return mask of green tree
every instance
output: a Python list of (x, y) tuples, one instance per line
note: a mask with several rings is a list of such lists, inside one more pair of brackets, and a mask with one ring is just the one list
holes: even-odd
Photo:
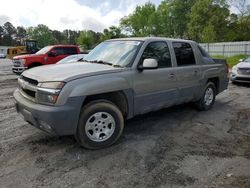
[(57, 30), (53, 30), (52, 33), (52, 34), (55, 39), (57, 44), (66, 44), (67, 42), (66, 37), (63, 32), (61, 32)]
[(95, 36), (93, 31), (87, 30), (83, 30), (85, 31), (81, 31), (79, 37), (77, 39), (77, 44), (81, 46), (84, 50), (88, 50), (92, 49), (95, 44), (96, 41)]
[(104, 28), (103, 33), (101, 37), (101, 41), (105, 41), (103, 40), (118, 38), (125, 37), (124, 33), (123, 35), (120, 28), (115, 26), (112, 26), (107, 29), (105, 29)]
[(66, 30), (63, 31), (63, 35), (65, 36), (66, 40), (64, 43), (69, 44), (77, 44), (77, 38), (79, 37), (80, 33), (81, 32), (66, 29)]
[[(188, 34), (190, 38), (199, 42), (205, 42), (204, 39), (208, 42), (210, 42), (206, 40), (209, 38), (213, 39), (213, 41), (225, 41), (225, 37), (224, 37), (228, 31), (229, 18), (230, 14), (229, 7), (225, 0), (197, 0), (193, 6), (191, 10), (190, 16), (190, 20), (188, 24)], [(213, 34), (208, 37), (202, 35), (207, 34), (209, 33), (207, 32), (212, 32)]]
[(151, 3), (145, 3), (147, 4), (141, 6), (137, 6), (134, 12), (128, 16), (123, 18), (122, 18), (120, 23), (123, 30), (128, 33), (134, 36), (144, 36), (157, 35), (158, 33), (157, 26), (158, 22), (157, 17), (157, 13), (155, 5)]
[(6, 22), (3, 26), (3, 37), (2, 41), (3, 39), (3, 44), (8, 46), (15, 45), (15, 43), (16, 43), (14, 39), (16, 36), (16, 29), (10, 22)]
[(191, 10), (191, 9), (195, 2), (195, 0), (166, 0), (162, 1), (158, 8), (157, 12), (158, 18), (158, 23), (160, 23), (158, 27), (160, 30), (162, 36), (172, 37), (185, 38), (187, 35), (187, 24), (189, 20), (188, 16)]
[(39, 25), (35, 27), (31, 27), (27, 29), (28, 36), (33, 39), (37, 40), (38, 44), (39, 47), (43, 47), (48, 45), (52, 45), (56, 43), (56, 41), (52, 34), (52, 32), (46, 25), (40, 24)]
[[(249, 34), (250, 26), (250, 8), (249, 1), (245, 0), (239, 0), (235, 1), (231, 0), (231, 6), (232, 6), (237, 10), (238, 14), (239, 15), (233, 15), (232, 13), (231, 19), (230, 26), (231, 36), (234, 36), (230, 39), (240, 41), (246, 40), (250, 40), (250, 32)], [(233, 20), (232, 18), (233, 16)]]
[(27, 38), (27, 33), (25, 28), (21, 26), (18, 26), (17, 28), (16, 39), (18, 44), (21, 45), (22, 45), (22, 41), (25, 40), (26, 36)]
[(2, 39), (3, 41), (3, 38), (4, 30), (2, 26), (0, 26), (0, 45), (4, 45)]

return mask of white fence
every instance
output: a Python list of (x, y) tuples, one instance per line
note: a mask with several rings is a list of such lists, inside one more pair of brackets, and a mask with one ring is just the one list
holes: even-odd
[(200, 44), (210, 55), (214, 55), (231, 56), (241, 54), (243, 54), (250, 55), (250, 41), (244, 41), (240, 42), (230, 42), (212, 43), (202, 43)]

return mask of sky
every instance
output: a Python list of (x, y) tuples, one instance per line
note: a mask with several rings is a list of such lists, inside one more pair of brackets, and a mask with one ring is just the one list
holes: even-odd
[(0, 5), (0, 25), (3, 25), (7, 21), (11, 22), (15, 26), (19, 26), (21, 25), (25, 27), (31, 26), (35, 26), (39, 24), (43, 24), (47, 25), (50, 29), (63, 31), (61, 30), (68, 29), (77, 30), (90, 29), (96, 31), (102, 31), (112, 25), (118, 25), (121, 18), (133, 12), (136, 6), (137, 5), (141, 5), (149, 1), (157, 5), (160, 5), (160, 0), (92, 0), (1, 0)]

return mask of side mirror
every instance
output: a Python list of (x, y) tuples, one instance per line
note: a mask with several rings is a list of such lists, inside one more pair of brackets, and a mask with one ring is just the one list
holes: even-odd
[(56, 51), (53, 50), (49, 52), (48, 55), (50, 57), (56, 57), (57, 55)]
[(143, 64), (138, 67), (139, 70), (150, 69), (157, 69), (158, 67), (158, 63), (156, 59), (144, 59)]
[(244, 59), (240, 59), (239, 62), (243, 62)]

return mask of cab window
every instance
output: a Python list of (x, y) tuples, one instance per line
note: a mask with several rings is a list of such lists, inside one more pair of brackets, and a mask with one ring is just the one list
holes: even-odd
[(173, 46), (178, 66), (184, 66), (195, 65), (196, 63), (194, 54), (192, 48), (190, 44), (186, 42), (173, 42)]
[(144, 59), (156, 59), (158, 63), (158, 67), (161, 68), (171, 67), (172, 66), (170, 53), (169, 50), (167, 43), (163, 42), (151, 42), (146, 48), (143, 53), (140, 64), (141, 62), (141, 65)]

